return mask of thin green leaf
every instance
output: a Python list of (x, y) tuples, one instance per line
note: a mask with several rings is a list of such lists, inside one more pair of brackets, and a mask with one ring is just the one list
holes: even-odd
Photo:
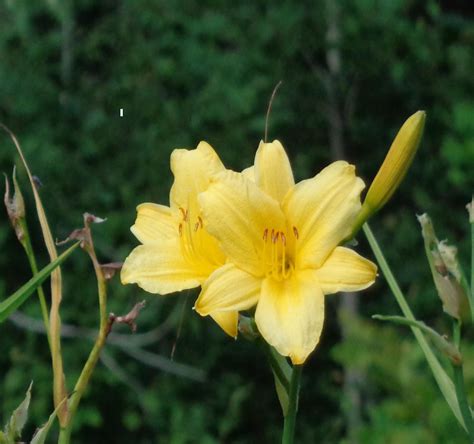
[(453, 365), (458, 366), (462, 364), (462, 356), (458, 348), (444, 337), (421, 321), (413, 320), (400, 316), (391, 316), (373, 315), (372, 318), (378, 320), (392, 322), (401, 325), (417, 328), (426, 334), (436, 348), (447, 357), (449, 358)]
[(274, 380), (276, 392), (282, 409), (283, 415), (284, 416), (288, 415), (287, 414), (289, 401), (289, 393), (287, 390), (280, 381), (280, 380), (274, 370), (272, 369)]
[(41, 427), (37, 429), (30, 443), (31, 444), (44, 444), (48, 434), (52, 426), (57, 415), (58, 410), (60, 409), (63, 404), (67, 399), (66, 397), (58, 406), (49, 417), (47, 422)]
[(267, 354), (274, 378), (276, 391), (284, 416), (286, 416), (288, 408), (290, 384), (292, 373), (292, 369), (285, 358), (278, 353), (273, 347), (266, 345)]
[(63, 253), (55, 260), (45, 267), (12, 295), (0, 303), (0, 323), (4, 321), (7, 317), (21, 306), (36, 289), (62, 262), (70, 256), (70, 255), (79, 244), (80, 243), (76, 243)]
[(28, 413), (29, 405), (31, 400), (31, 396), (32, 382), (31, 382), (24, 399), (17, 408), (12, 414), (5, 429), (6, 440), (7, 444), (8, 442), (14, 443), (21, 438), (21, 433), (26, 422), (28, 417)]

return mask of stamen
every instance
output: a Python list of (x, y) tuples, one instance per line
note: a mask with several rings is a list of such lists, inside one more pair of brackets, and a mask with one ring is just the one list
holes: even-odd
[[(271, 277), (279, 281), (286, 279), (292, 274), (294, 267), (291, 261), (287, 255), (287, 237), (285, 232), (274, 229), (265, 228), (263, 232), (262, 239), (263, 239), (262, 264), (264, 272), (267, 277)], [(270, 245), (266, 245), (268, 240), (270, 240)]]
[(201, 228), (203, 228), (203, 222), (201, 217), (199, 215), (198, 217), (198, 223), (199, 223)]
[(178, 228), (179, 236), (182, 237), (183, 231), (182, 223), (180, 223)]
[(188, 214), (187, 210), (186, 210), (181, 207), (179, 207), (179, 211), (182, 213), (183, 221), (187, 221), (187, 218)]
[(282, 270), (283, 278), (286, 278), (285, 274), (286, 270), (286, 237), (283, 232), (281, 232), (282, 246)]
[(299, 238), (299, 234), (297, 229), (294, 225), (293, 227), (293, 232), (296, 239), (298, 239)]

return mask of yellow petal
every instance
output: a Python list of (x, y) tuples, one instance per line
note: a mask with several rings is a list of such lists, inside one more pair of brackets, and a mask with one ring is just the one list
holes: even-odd
[(352, 250), (344, 247), (337, 247), (331, 254), (321, 267), (315, 273), (324, 294), (329, 294), (344, 291), (357, 291), (365, 289), (374, 283), (377, 272), (377, 268), (375, 264), (361, 256)]
[(259, 301), (256, 309), (255, 320), (259, 330), (265, 340), (277, 350), (282, 356), (289, 356), (294, 364), (302, 364), (318, 344), (324, 321), (324, 296), (318, 285), (313, 271), (306, 270), (295, 273), (288, 279), (281, 281), (277, 281), (270, 278), (264, 280)]
[(337, 161), (328, 166), (313, 178), (299, 183), (291, 190), (285, 198), (283, 205), (283, 209), (289, 221), (289, 229), (298, 233), (298, 239), (295, 243), (296, 253), (295, 258), (297, 267), (302, 268), (310, 267), (318, 268), (338, 244), (350, 233), (354, 220), (361, 208), (360, 199), (360, 193), (364, 187), (363, 181), (355, 175), (355, 167), (343, 161)]
[(259, 296), (261, 284), (261, 280), (242, 270), (229, 263), (216, 270), (206, 281), (203, 285), (201, 292), (195, 304), (196, 311), (203, 316), (212, 315), (216, 312), (229, 311), (239, 311), (248, 309), (255, 305)]
[(209, 314), (213, 319), (222, 329), (225, 333), (234, 338), (238, 337), (237, 336), (238, 330), (238, 314), (237, 310), (232, 312), (216, 312)]
[(196, 287), (200, 285), (207, 276), (202, 274), (199, 270), (191, 266), (183, 257), (181, 253), (179, 244), (175, 241), (168, 241), (157, 245), (141, 245), (135, 248), (125, 260), (121, 273), (121, 278), (122, 284), (136, 283), (145, 290), (151, 293), (166, 294)]
[(216, 173), (225, 169), (214, 149), (207, 142), (200, 142), (197, 148), (193, 150), (179, 149), (175, 149), (171, 155), (171, 169), (175, 177), (170, 193), (170, 202), (172, 207), (189, 209), (195, 215), (199, 214), (196, 210), (197, 198), (197, 194), (203, 191), (208, 187), (211, 175)]
[(165, 206), (152, 203), (145, 203), (137, 206), (137, 217), (135, 223), (131, 228), (132, 232), (141, 243), (146, 244), (159, 243), (165, 239), (176, 238), (178, 235), (178, 229), (179, 221), (178, 214)]
[(281, 231), (285, 228), (284, 216), (278, 203), (240, 173), (226, 171), (217, 175), (206, 192), (200, 194), (199, 199), (204, 216), (204, 223), (206, 228), (220, 243), (222, 249), (230, 259), (234, 263), (240, 268), (256, 275), (261, 275), (263, 271), (263, 261), (262, 257), (264, 244), (263, 239), (264, 232), (273, 229)]
[(295, 184), (291, 167), (288, 157), (281, 143), (277, 139), (271, 143), (267, 143), (261, 142), (255, 156), (255, 177), (257, 185), (277, 201), (281, 202), (287, 193)]
[(243, 174), (245, 178), (254, 182), (255, 182), (255, 168), (256, 167), (252, 166), (242, 170), (242, 176)]

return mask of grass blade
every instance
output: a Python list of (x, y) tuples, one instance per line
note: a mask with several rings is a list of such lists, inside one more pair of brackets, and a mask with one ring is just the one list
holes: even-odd
[(54, 261), (49, 264), (36, 274), (18, 290), (6, 299), (0, 303), (0, 323), (4, 321), (8, 316), (16, 310), (28, 299), (30, 295), (34, 293), (38, 286), (42, 284), (44, 280), (48, 278), (53, 271), (70, 255), (79, 244), (80, 243), (76, 243), (63, 253)]

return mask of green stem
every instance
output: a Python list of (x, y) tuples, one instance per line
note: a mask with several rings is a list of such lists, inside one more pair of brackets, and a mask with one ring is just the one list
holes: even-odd
[(293, 444), (294, 442), (295, 427), (296, 421), (296, 416), (298, 408), (298, 402), (301, 378), (303, 366), (301, 365), (294, 365), (293, 368), (290, 385), (289, 399), (288, 410), (286, 415), (284, 419), (284, 424), (282, 440), (282, 444)]
[[(38, 274), (38, 268), (28, 229), (27, 225), (25, 220), (22, 220), (22, 227), (24, 236), (21, 242), (27, 256), (33, 275)], [(41, 284), (37, 289), (38, 296), (42, 315), (44, 324), (47, 334), (48, 343), (51, 349), (49, 321), (48, 309), (44, 292)]]
[[(423, 335), (418, 329), (411, 327), (413, 333), (419, 345), (422, 350), (429, 365), (440, 390), (445, 398), (453, 413), (463, 428), (467, 431), (467, 428), (464, 422), (463, 416), (461, 413), (458, 401), (453, 383), (445, 371)], [(415, 318), (385, 258), (379, 245), (368, 224), (366, 222), (363, 226), (363, 230), (367, 238), (371, 248), (393, 294), (406, 318), (411, 320), (415, 320)]]
[[(470, 442), (474, 442), (474, 424), (470, 407), (468, 402), (464, 380), (463, 367), (462, 362), (461, 365), (453, 365), (454, 382), (456, 393), (458, 399), (460, 410), (464, 420), (470, 440)], [(455, 344), (458, 349), (460, 348), (461, 328), (461, 322), (453, 319), (453, 339)]]
[(94, 267), (98, 284), (98, 290), (100, 317), (100, 326), (98, 336), (86, 362), (78, 379), (75, 386), (69, 402), (69, 409), (68, 422), (64, 427), (60, 429), (58, 444), (69, 444), (72, 430), (73, 421), (83, 395), (87, 387), (104, 346), (111, 327), (107, 314), (107, 284), (101, 267), (95, 254), (93, 246), (92, 239), (90, 238), (91, 247), (89, 251)]
[[(470, 300), (471, 314), (473, 325), (474, 323), (474, 222), (470, 222), (471, 228), (471, 268), (470, 289)], [(471, 205), (474, 205), (474, 199), (473, 202)], [(474, 211), (474, 209), (470, 211)]]

